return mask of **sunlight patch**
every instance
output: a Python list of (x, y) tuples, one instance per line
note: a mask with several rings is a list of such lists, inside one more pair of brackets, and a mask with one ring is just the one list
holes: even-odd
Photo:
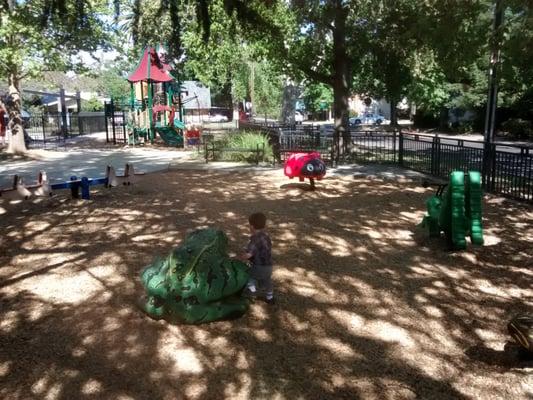
[(12, 310), (3, 315), (3, 316), (0, 320), (0, 331), (2, 331), (6, 333), (8, 333), (15, 329), (18, 326), (16, 326), (19, 321), (19, 316), (17, 311)]
[(333, 355), (338, 356), (342, 358), (347, 358), (355, 356), (355, 353), (352, 348), (348, 345), (344, 343), (339, 340), (331, 338), (318, 339), (317, 344), (322, 347), (329, 350)]
[(49, 378), (47, 376), (43, 376), (34, 383), (31, 387), (31, 392), (38, 395), (43, 394), (45, 389), (46, 389)]
[(201, 363), (196, 353), (193, 349), (185, 349), (167, 348), (163, 347), (165, 348), (158, 350), (161, 357), (170, 362), (173, 363), (175, 370), (181, 373), (190, 374), (199, 374), (203, 372), (203, 368)]
[(272, 336), (264, 329), (260, 329), (262, 330), (255, 330), (254, 333), (255, 336), (259, 341), (264, 342), (272, 342)]
[(98, 381), (94, 379), (90, 378), (82, 387), (81, 392), (86, 395), (94, 394), (98, 393), (102, 391), (102, 384)]
[(130, 239), (134, 242), (143, 242), (149, 240), (160, 240), (159, 235), (153, 234), (146, 234), (142, 235), (139, 235), (132, 238)]
[(496, 341), (498, 340), (500, 335), (491, 330), (479, 328), (475, 329), (475, 332), (481, 340), (486, 341)]
[(414, 346), (414, 342), (411, 337), (407, 330), (384, 321), (372, 321), (368, 324), (369, 332), (371, 332), (373, 337), (377, 337), (384, 341), (397, 343), (405, 347), (410, 347)]
[[(75, 276), (62, 276), (58, 274), (51, 274), (33, 278), (22, 282), (21, 287), (26, 290), (30, 291), (44, 300), (60, 303), (78, 304), (83, 302), (94, 296), (101, 290), (101, 283), (96, 280), (87, 274), (81, 273)], [(69, 288), (68, 292), (65, 288)]]
[(0, 377), (4, 377), (4, 376), (8, 375), (11, 370), (11, 366), (13, 362), (10, 359), (9, 361), (1, 362), (0, 365)]
[(231, 382), (225, 385), (224, 398), (233, 399), (248, 399), (252, 398), (251, 393), (252, 380), (248, 374), (244, 372), (235, 377), (235, 380), (239, 382), (238, 386), (235, 383)]
[(483, 237), (484, 243), (483, 241), (483, 246), (493, 246), (498, 244), (501, 243), (501, 239), (495, 235), (485, 232), (484, 233)]

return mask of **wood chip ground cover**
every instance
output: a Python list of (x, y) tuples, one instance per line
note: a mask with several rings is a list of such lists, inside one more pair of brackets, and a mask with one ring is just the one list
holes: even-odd
[[(429, 240), (416, 226), (423, 217), (425, 199), (433, 192), (406, 178), (384, 180), (362, 177), (331, 177), (319, 183), (317, 192), (304, 190), (305, 186), (285, 179), (280, 171), (264, 172), (172, 171), (145, 176), (136, 186), (94, 190), (91, 201), (70, 200), (65, 193), (50, 199), (14, 204), (0, 203), (0, 398), (11, 399), (357, 399), (485, 399), (530, 399), (533, 395), (533, 362), (518, 358), (515, 346), (507, 344), (506, 323), (515, 314), (533, 308), (533, 211), (529, 206), (494, 197), (485, 198), (486, 246), (457, 253), (447, 251), (443, 240)], [(175, 326), (151, 320), (137, 311), (135, 301), (143, 293), (138, 274), (156, 255), (164, 255), (192, 229), (216, 225), (228, 233), (234, 253), (246, 243), (248, 214), (257, 210), (267, 213), (274, 249), (277, 305), (273, 307), (258, 302), (240, 319), (197, 326)]]

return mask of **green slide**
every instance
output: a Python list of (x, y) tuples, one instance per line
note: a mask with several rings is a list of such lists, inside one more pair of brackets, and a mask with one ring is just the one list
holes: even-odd
[(470, 236), (472, 245), (483, 245), (482, 212), (482, 204), (481, 176), (479, 172), (471, 171), (466, 178), (464, 172), (460, 171), (455, 171), (451, 173), (449, 183), (445, 193), (441, 197), (437, 195), (429, 198), (426, 202), (428, 214), (422, 222), (423, 226), (428, 228), (430, 237), (438, 237), (443, 230), (448, 241), (454, 250), (462, 250), (466, 248), (466, 235)]
[(246, 263), (227, 257), (228, 237), (220, 230), (210, 228), (195, 231), (187, 236), (181, 246), (174, 249), (166, 258), (157, 260), (143, 270), (141, 280), (146, 292), (146, 297), (142, 299), (141, 308), (151, 317), (155, 319), (163, 318), (170, 322), (197, 324), (239, 316), (245, 313), (249, 305), (248, 300), (238, 296), (248, 281), (248, 268)]
[(175, 147), (179, 147), (183, 146), (184, 141), (183, 140), (183, 135), (177, 132), (174, 128), (168, 127), (156, 127), (155, 130), (167, 145)]

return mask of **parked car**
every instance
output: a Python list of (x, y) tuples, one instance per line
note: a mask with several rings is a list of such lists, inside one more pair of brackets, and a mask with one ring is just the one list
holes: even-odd
[(379, 114), (367, 113), (366, 112), (363, 116), (359, 116), (350, 118), (349, 120), (349, 124), (353, 126), (360, 125), (379, 125), (385, 122), (386, 120), (384, 116)]
[(215, 115), (210, 115), (207, 120), (207, 122), (228, 122), (228, 120), (229, 120), (227, 116), (220, 114), (213, 114)]

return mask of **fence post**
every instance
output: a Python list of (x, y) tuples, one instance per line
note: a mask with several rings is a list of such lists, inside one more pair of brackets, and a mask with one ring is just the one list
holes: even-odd
[[(126, 127), (126, 120), (125, 113), (126, 112), (122, 111), (122, 119), (123, 135), (123, 139), (125, 144), (129, 143), (128, 142), (127, 140)], [(134, 143), (135, 145), (135, 140)]]
[(440, 176), (439, 171), (440, 173), (440, 139), (437, 135), (433, 139), (432, 143), (431, 158), (431, 163), (430, 170), (432, 175), (436, 176)]
[(495, 164), (494, 160), (495, 152), (495, 145), (485, 139), (483, 150), (482, 177), (483, 185), (488, 192), (493, 189), (495, 174)]
[[(113, 140), (113, 144), (116, 144), (116, 137), (115, 118), (115, 110), (113, 98), (111, 98), (111, 103), (110, 101), (111, 107), (111, 114), (112, 128)], [(151, 119), (151, 116), (150, 117)]]
[(256, 147), (256, 165), (260, 164), (259, 163), (259, 145), (257, 142)]
[(399, 134), (399, 136), (398, 163), (401, 166), (403, 166), (404, 140), (403, 132), (400, 129)]
[[(393, 132), (393, 163), (397, 162), (396, 161), (396, 145), (397, 133), (396, 128)], [(398, 130), (401, 131), (401, 128)]]
[(81, 95), (79, 90), (77, 91), (76, 92), (76, 99), (77, 109), (78, 123), (79, 135), (83, 135), (84, 134), (83, 129), (83, 122), (81, 118), (80, 117), (80, 112), (82, 111), (81, 102)]
[(43, 113), (41, 116), (42, 122), (43, 140), (43, 144), (46, 149), (46, 137), (45, 120), (45, 116)]
[(108, 116), (108, 104), (110, 103), (105, 102), (104, 105), (104, 117), (106, 133), (106, 143), (109, 143), (109, 135)]
[(204, 151), (205, 161), (207, 165), (208, 162), (208, 145), (207, 140), (204, 144), (205, 149)]
[(490, 145), (490, 153), (489, 157), (490, 163), (491, 178), (488, 187), (492, 193), (493, 192), (495, 191), (496, 163), (496, 144), (492, 143)]
[(60, 99), (59, 99), (61, 110), (61, 131), (64, 137), (66, 138), (68, 134), (67, 117), (67, 113), (65, 97), (65, 92), (64, 88), (61, 88), (60, 91), (59, 95)]

